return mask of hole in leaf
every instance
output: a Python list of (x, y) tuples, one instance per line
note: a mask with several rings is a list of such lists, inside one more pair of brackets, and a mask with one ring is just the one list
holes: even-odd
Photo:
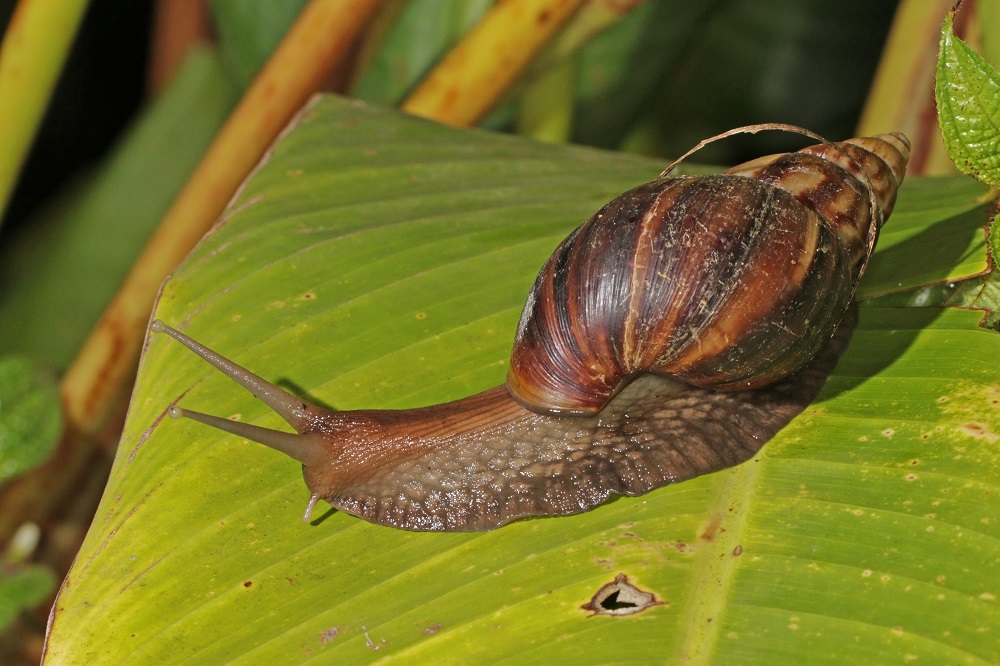
[(619, 616), (635, 614), (655, 605), (665, 605), (665, 602), (658, 600), (652, 593), (642, 590), (630, 583), (625, 574), (620, 573), (613, 582), (603, 585), (587, 603), (580, 607), (584, 610), (589, 611), (596, 615), (606, 615)]
[(620, 610), (631, 608), (635, 608), (637, 604), (633, 602), (625, 600), (619, 600), (619, 595), (621, 594), (621, 590), (615, 590), (600, 603), (601, 607), (609, 611)]

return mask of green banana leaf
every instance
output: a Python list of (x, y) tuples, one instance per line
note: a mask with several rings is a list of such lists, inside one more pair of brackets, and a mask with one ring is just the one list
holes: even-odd
[[(816, 402), (746, 464), (634, 498), (619, 498), (583, 515), (521, 521), (492, 532), (472, 534), (408, 533), (328, 510), (310, 525), (298, 520), (308, 499), (299, 464), (271, 450), (165, 414), (172, 403), (269, 427), (284, 426), (267, 408), (165, 335), (149, 339), (112, 476), (94, 523), (53, 608), (46, 664), (362, 663), (378, 660), (406, 663), (676, 663), (991, 663), (1000, 652), (1000, 527), (995, 502), (1000, 486), (1000, 338), (978, 327), (982, 312), (955, 309), (863, 307), (853, 342)], [(247, 183), (223, 219), (164, 285), (155, 315), (262, 375), (321, 403), (339, 408), (408, 407), (454, 399), (502, 382), (513, 333), (525, 294), (544, 259), (568, 232), (614, 195), (656, 176), (664, 165), (653, 160), (575, 147), (543, 145), (487, 132), (456, 130), (332, 96), (312, 102)], [(985, 270), (983, 233), (989, 211), (974, 201), (984, 187), (960, 178), (908, 180), (862, 294), (874, 296)], [(584, 606), (619, 574), (660, 602), (632, 615), (600, 616)]]

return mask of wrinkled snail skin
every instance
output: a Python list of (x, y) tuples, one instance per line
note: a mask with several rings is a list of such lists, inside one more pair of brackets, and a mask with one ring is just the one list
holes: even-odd
[(713, 176), (660, 178), (622, 194), (565, 239), (542, 269), (531, 290), (516, 333), (507, 384), (454, 402), (411, 410), (330, 411), (306, 403), (157, 320), (151, 329), (171, 335), (273, 408), (298, 434), (278, 431), (174, 407), (170, 411), (278, 449), (301, 462), (312, 497), (305, 517), (308, 521), (317, 499), (372, 522), (412, 530), (453, 531), (489, 530), (523, 517), (573, 514), (593, 508), (614, 494), (635, 495), (746, 461), (815, 398), (848, 342), (854, 318), (849, 304), (904, 174), (910, 145), (901, 134), (889, 134), (760, 158)]
[[(349, 455), (354, 470), (346, 474), (341, 459), (326, 466), (303, 468), (308, 487), (338, 489), (324, 498), (334, 507), (370, 521), (411, 530), (464, 531), (493, 529), (518, 518), (575, 514), (601, 504), (612, 495), (635, 495), (744, 462), (815, 398), (850, 338), (851, 326), (843, 326), (815, 363), (785, 382), (764, 389), (736, 392), (720, 392), (683, 385), (651, 374), (642, 375), (622, 389), (598, 415), (570, 417), (539, 414), (517, 404), (502, 387), (441, 406), (415, 410), (367, 412), (386, 429), (370, 429), (375, 446), (358, 446), (356, 436), (338, 444), (335, 455)], [(383, 463), (356, 457), (359, 447)], [(462, 423), (436, 423), (441, 413)]]

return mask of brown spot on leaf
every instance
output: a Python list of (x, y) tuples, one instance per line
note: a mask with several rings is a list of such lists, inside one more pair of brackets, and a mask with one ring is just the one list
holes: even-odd
[(665, 605), (666, 602), (658, 600), (652, 593), (642, 590), (631, 584), (624, 573), (620, 573), (613, 582), (603, 585), (588, 602), (582, 605), (582, 609), (590, 612), (594, 615), (603, 615), (620, 616), (636, 614), (656, 605)]
[(340, 632), (339, 627), (331, 627), (326, 629), (320, 634), (319, 639), (321, 643), (326, 644), (331, 642), (337, 637)]
[(984, 424), (976, 422), (968, 422), (959, 427), (962, 432), (973, 437), (992, 441), (997, 439), (997, 435), (989, 430)]
[(736, 545), (732, 553), (734, 557), (738, 557), (743, 554), (743, 549), (741, 545)]
[(714, 539), (718, 531), (722, 521), (722, 515), (718, 514), (714, 514), (709, 520), (707, 524), (703, 526), (697, 537), (703, 541), (710, 542)]
[(243, 587), (246, 588), (250, 588), (253, 584), (254, 583), (250, 580), (248, 580), (243, 583)]

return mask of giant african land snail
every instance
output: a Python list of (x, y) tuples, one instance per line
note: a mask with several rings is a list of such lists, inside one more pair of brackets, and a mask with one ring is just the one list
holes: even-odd
[(572, 514), (590, 509), (614, 494), (636, 494), (745, 461), (815, 397), (848, 340), (850, 325), (840, 326), (905, 172), (910, 147), (904, 135), (893, 133), (832, 144), (826, 142), (792, 153), (763, 157), (711, 176), (661, 177), (616, 197), (568, 237), (545, 264), (531, 290), (517, 330), (507, 384), (455, 402), (412, 410), (327, 411), (268, 383), (157, 320), (151, 329), (168, 333), (261, 398), (299, 433), (282, 432), (172, 407), (171, 416), (185, 416), (278, 449), (303, 463), (305, 480), (312, 494), (305, 516), (308, 520), (318, 499), (370, 521), (412, 530), (485, 530), (527, 516)]

